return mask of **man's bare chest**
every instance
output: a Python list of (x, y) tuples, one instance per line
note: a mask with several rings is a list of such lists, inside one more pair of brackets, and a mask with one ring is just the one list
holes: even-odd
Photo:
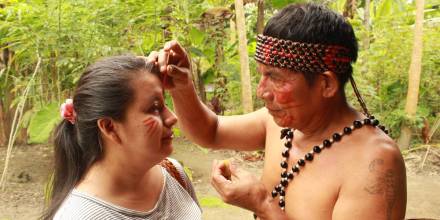
[[(343, 172), (338, 172), (338, 167), (341, 166), (338, 162), (337, 150), (329, 151), (316, 154), (314, 159), (310, 161), (306, 161), (304, 166), (300, 167), (299, 172), (295, 172), (293, 177), (284, 189), (285, 193), (283, 197), (285, 201), (285, 208), (288, 215), (293, 219), (313, 219), (318, 218), (322, 219), (331, 218), (333, 208), (338, 196), (338, 192), (343, 176)], [(284, 143), (277, 135), (266, 139), (265, 162), (262, 177), (262, 181), (265, 185), (268, 191), (272, 192), (276, 186), (281, 184), (281, 175), (284, 170), (280, 165), (283, 160), (282, 153), (285, 148)], [(289, 152), (289, 157), (287, 161), (288, 166), (285, 170), (291, 170), (299, 159), (304, 159), (304, 155), (309, 149), (299, 149), (293, 146)], [(278, 203), (280, 195), (278, 194), (276, 198)]]

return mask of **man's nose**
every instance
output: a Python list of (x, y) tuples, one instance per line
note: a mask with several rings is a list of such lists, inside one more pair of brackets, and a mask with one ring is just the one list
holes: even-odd
[(259, 97), (261, 99), (268, 101), (272, 99), (273, 99), (273, 95), (271, 91), (270, 92), (270, 87), (268, 84), (268, 80), (263, 76), (262, 76), (258, 85), (257, 90), (257, 97)]

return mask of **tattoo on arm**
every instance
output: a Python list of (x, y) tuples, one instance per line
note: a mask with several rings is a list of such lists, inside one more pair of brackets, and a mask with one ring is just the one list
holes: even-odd
[(391, 169), (386, 170), (382, 167), (385, 162), (381, 159), (374, 159), (369, 165), (369, 171), (372, 177), (373, 177), (373, 181), (367, 184), (364, 188), (365, 191), (371, 195), (379, 195), (384, 197), (386, 202), (387, 212), (387, 219), (391, 219), (392, 215), (393, 208), (396, 201), (396, 183), (395, 172)]

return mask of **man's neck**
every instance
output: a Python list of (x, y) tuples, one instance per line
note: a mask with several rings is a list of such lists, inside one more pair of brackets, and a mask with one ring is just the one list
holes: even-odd
[(331, 137), (333, 133), (342, 131), (343, 127), (352, 125), (353, 121), (362, 117), (362, 115), (358, 112), (352, 108), (346, 103), (345, 99), (341, 99), (341, 100), (330, 103), (328, 103), (328, 107), (322, 108), (322, 111), (318, 112), (311, 118), (307, 124), (307, 126), (297, 130), (295, 133), (295, 139), (299, 141), (303, 140), (314, 141), (322, 141), (323, 139)]

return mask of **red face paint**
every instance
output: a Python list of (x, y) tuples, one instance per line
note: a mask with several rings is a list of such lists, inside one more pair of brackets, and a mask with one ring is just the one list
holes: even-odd
[(290, 102), (293, 102), (294, 99), (293, 98), (294, 93), (291, 85), (284, 85), (283, 87), (274, 89), (273, 94), (274, 94), (275, 102), (276, 102), (283, 105), (284, 104), (286, 104)]
[(157, 129), (158, 125), (158, 121), (156, 119), (152, 118), (147, 118), (149, 119), (144, 120), (143, 123), (147, 128), (147, 132), (150, 133)]
[(275, 91), (273, 92), (275, 99), (275, 101), (280, 104), (286, 104), (293, 101), (293, 97), (292, 91), (286, 92)]

